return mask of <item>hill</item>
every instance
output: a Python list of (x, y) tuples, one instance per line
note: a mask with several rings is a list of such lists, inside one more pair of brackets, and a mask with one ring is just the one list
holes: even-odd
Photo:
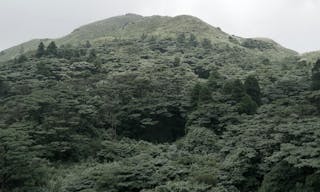
[(320, 60), (320, 51), (312, 51), (314, 52), (310, 52), (302, 54), (301, 57), (305, 59), (310, 62), (316, 62), (319, 58)]
[[(104, 20), (78, 28), (68, 35), (59, 39), (35, 40), (6, 50), (0, 63), (0, 192), (32, 192), (36, 191), (65, 192), (182, 192), (287, 192), (300, 191), (313, 192), (318, 191), (320, 184), (319, 118), (320, 112), (320, 62), (308, 61), (304, 57), (266, 38), (243, 38), (230, 35), (192, 16), (163, 17), (159, 16), (145, 17), (129, 14)], [(45, 44), (39, 47), (41, 41)]]
[[(207, 38), (216, 43), (223, 43), (232, 46), (241, 46), (243, 43), (251, 49), (257, 49), (261, 50), (267, 47), (269, 56), (273, 54), (277, 56), (297, 54), (296, 52), (287, 49), (272, 41), (268, 41), (259, 39), (244, 39), (237, 37), (234, 38), (221, 30), (221, 29), (213, 27), (197, 18), (188, 15), (184, 15), (173, 17), (154, 16), (148, 17), (132, 14), (126, 14), (128, 15), (114, 17), (86, 25), (74, 30), (72, 33), (59, 39), (53, 39), (58, 45), (69, 44), (74, 45), (88, 41), (95, 43), (110, 41), (116, 38), (121, 39), (129, 39), (140, 38), (143, 34), (151, 36), (155, 36), (163, 38), (166, 37), (175, 37), (176, 34), (181, 33), (192, 33), (200, 38)], [(25, 52), (36, 50), (40, 40), (47, 44), (52, 40), (48, 39), (37, 39), (22, 44), (3, 51), (0, 55), (0, 61), (4, 61), (12, 59), (20, 54), (22, 49)]]

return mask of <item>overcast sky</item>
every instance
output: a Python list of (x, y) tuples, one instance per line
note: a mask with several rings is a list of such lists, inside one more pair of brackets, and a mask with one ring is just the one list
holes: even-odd
[(128, 13), (136, 13), (144, 16), (157, 15), (166, 15), (173, 16), (183, 14), (187, 14), (195, 16), (214, 26), (222, 28), (225, 32), (239, 36), (246, 37), (267, 37), (275, 40), (286, 47), (302, 52), (316, 50), (320, 50), (320, 0), (0, 0), (0, 50), (2, 50), (31, 39), (36, 38), (54, 38), (63, 36), (69, 33), (74, 29), (82, 25), (95, 21), (118, 15), (122, 15)]

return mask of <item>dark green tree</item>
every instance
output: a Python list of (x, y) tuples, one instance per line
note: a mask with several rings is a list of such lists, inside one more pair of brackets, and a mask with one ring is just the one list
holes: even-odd
[(199, 94), (199, 101), (201, 102), (205, 102), (210, 100), (211, 98), (211, 92), (206, 84), (204, 84), (203, 86), (202, 84)]
[(14, 62), (15, 60), (15, 63), (22, 63), (28, 60), (28, 58), (23, 54), (21, 55), (16, 58), (15, 58)]
[(191, 92), (191, 104), (194, 106), (199, 105), (197, 104), (202, 103), (210, 100), (211, 98), (211, 92), (206, 84), (201, 83), (197, 83), (193, 88)]
[(38, 45), (38, 48), (36, 52), (36, 57), (40, 58), (40, 57), (44, 56), (46, 52), (45, 48), (45, 44), (44, 46), (43, 42), (39, 42), (41, 43)]
[(181, 62), (181, 61), (180, 57), (175, 57), (173, 62), (174, 66), (179, 66)]
[(48, 46), (46, 51), (47, 55), (56, 56), (57, 56), (58, 50), (58, 49), (54, 41), (52, 41)]
[(90, 62), (94, 62), (97, 58), (96, 50), (94, 49), (90, 49), (87, 57), (87, 61)]
[(230, 81), (229, 81), (224, 84), (223, 90), (225, 94), (231, 95), (231, 99), (235, 101), (237, 105), (239, 114), (240, 113), (245, 113), (250, 115), (255, 113), (257, 109), (257, 104), (246, 92), (246, 90), (244, 84), (238, 79)]
[(49, 66), (48, 63), (44, 62), (45, 61), (41, 61), (36, 64), (37, 73), (43, 75), (43, 76), (47, 76), (47, 77), (52, 75), (52, 71), (51, 71)]
[(210, 75), (210, 70), (207, 69), (201, 66), (197, 66), (194, 70), (194, 73), (198, 75), (199, 78), (208, 79)]
[[(302, 179), (304, 174), (302, 169), (300, 169), (296, 168), (284, 161), (282, 161), (272, 167), (269, 173), (264, 176), (264, 179), (259, 190), (261, 192), (280, 192), (291, 191), (295, 191), (297, 190), (293, 190), (298, 186), (297, 183), (302, 182), (304, 181)], [(314, 192), (311, 189), (310, 192)]]
[(90, 42), (91, 41), (86, 41), (85, 46), (85, 48), (91, 48), (92, 46)]
[(0, 98), (6, 96), (8, 94), (9, 88), (8, 84), (1, 76), (0, 79)]
[(191, 91), (191, 102), (192, 106), (196, 106), (198, 104), (199, 96), (201, 89), (201, 85), (200, 83), (196, 83)]
[(143, 33), (140, 38), (143, 42), (146, 38), (147, 40), (147, 36), (148, 37), (146, 33)]
[(241, 80), (237, 79), (235, 80), (227, 81), (224, 85), (223, 89), (226, 94), (230, 94), (235, 101), (240, 101), (246, 94), (244, 86)]
[(245, 80), (244, 85), (246, 92), (252, 99), (254, 101), (258, 104), (256, 105), (261, 105), (261, 92), (258, 80), (257, 79), (255, 76), (249, 75)]
[(32, 147), (32, 142), (26, 132), (17, 127), (7, 128), (8, 129), (1, 128), (0, 131), (0, 190), (3, 192), (9, 192), (13, 191), (20, 192), (39, 191), (40, 188), (45, 185), (46, 181), (45, 166), (45, 162), (41, 159), (37, 157), (37, 153)]
[(209, 88), (214, 91), (216, 91), (218, 89), (222, 88), (223, 82), (223, 78), (216, 69), (215, 69), (211, 71), (209, 76), (208, 81), (207, 83)]
[(185, 43), (186, 38), (184, 33), (180, 33), (177, 37), (177, 42), (181, 44)]
[(258, 107), (255, 101), (252, 100), (250, 96), (246, 94), (247, 95), (243, 96), (238, 104), (238, 109), (239, 113), (245, 113), (249, 115), (251, 115), (255, 114)]
[(190, 34), (189, 39), (189, 44), (190, 46), (195, 47), (199, 44), (198, 43), (196, 36), (194, 34)]
[(315, 90), (320, 90), (320, 60), (319, 58), (313, 67), (312, 70), (312, 89)]
[(201, 44), (204, 49), (212, 49), (212, 44), (210, 39), (206, 38), (204, 38), (201, 43)]

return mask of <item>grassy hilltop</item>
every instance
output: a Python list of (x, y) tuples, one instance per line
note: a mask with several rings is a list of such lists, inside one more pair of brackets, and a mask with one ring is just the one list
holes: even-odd
[[(242, 43), (247, 40), (235, 36), (234, 39), (220, 29), (213, 27), (197, 18), (191, 16), (185, 15), (173, 17), (155, 16), (145, 17), (133, 14), (126, 14), (128, 15), (114, 17), (86, 25), (76, 29), (71, 33), (62, 38), (56, 39), (36, 39), (8, 49), (3, 51), (3, 52), (0, 56), (0, 61), (12, 59), (20, 53), (22, 48), (24, 52), (36, 49), (40, 41), (48, 44), (50, 41), (55, 40), (58, 45), (66, 44), (77, 45), (86, 42), (87, 40), (96, 43), (113, 40), (114, 39), (129, 39), (140, 38), (142, 34), (146, 34), (164, 38), (167, 37), (174, 37), (178, 33), (192, 33), (200, 38), (207, 38), (216, 43), (225, 43), (231, 45)], [(275, 55), (278, 51), (282, 54), (294, 54), (295, 52), (282, 47), (273, 41), (266, 39), (255, 39), (263, 46), (273, 46)]]

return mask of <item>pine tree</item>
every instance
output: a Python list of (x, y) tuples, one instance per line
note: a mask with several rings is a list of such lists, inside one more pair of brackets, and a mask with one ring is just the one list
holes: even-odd
[(47, 52), (47, 55), (57, 56), (58, 52), (57, 47), (54, 41), (53, 41), (48, 45), (47, 49), (46, 54)]
[(312, 69), (312, 89), (315, 90), (320, 90), (320, 60), (319, 58)]
[(91, 41), (86, 41), (85, 48), (91, 48), (92, 46), (90, 42)]
[(5, 83), (5, 81), (1, 76), (0, 79), (0, 98), (6, 96), (7, 95), (9, 90), (9, 86), (8, 85), (6, 81)]
[(256, 102), (258, 104), (256, 105), (261, 105), (261, 92), (259, 84), (257, 78), (254, 76), (248, 76), (245, 80), (244, 86), (247, 94), (252, 98), (252, 100)]
[(40, 42), (40, 45), (39, 43), (38, 48), (36, 53), (36, 57), (40, 58), (41, 57), (45, 55), (45, 47), (43, 43), (44, 42)]

